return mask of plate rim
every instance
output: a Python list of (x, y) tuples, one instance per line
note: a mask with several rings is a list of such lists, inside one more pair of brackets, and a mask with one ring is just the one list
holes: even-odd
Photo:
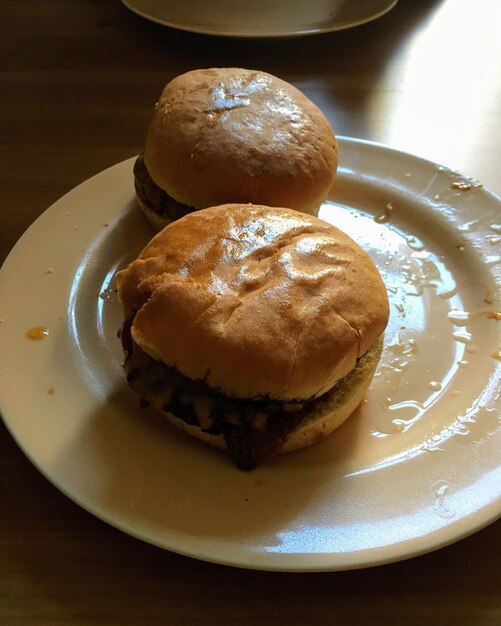
[(275, 32), (260, 32), (258, 33), (250, 31), (226, 31), (218, 29), (206, 28), (200, 28), (186, 24), (180, 24), (151, 14), (137, 6), (136, 0), (121, 0), (124, 6), (135, 14), (154, 23), (184, 32), (194, 33), (199, 35), (216, 36), (226, 38), (246, 39), (251, 40), (278, 39), (290, 39), (342, 31), (369, 23), (382, 17), (393, 9), (399, 0), (389, 0), (388, 5), (382, 9), (371, 15), (361, 19), (337, 26), (321, 28), (308, 28)]

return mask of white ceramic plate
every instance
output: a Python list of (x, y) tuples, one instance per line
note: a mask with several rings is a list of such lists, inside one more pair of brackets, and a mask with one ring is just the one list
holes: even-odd
[[(121, 348), (115, 334), (122, 320), (112, 281), (116, 270), (133, 258), (151, 235), (133, 201), (132, 159), (104, 171), (67, 194), (40, 217), (19, 241), (0, 272), (0, 394), (5, 422), (26, 455), (64, 493), (103, 520), (150, 543), (197, 558), (249, 568), (299, 571), (355, 568), (397, 560), (433, 550), (473, 532), (499, 517), (501, 476), (499, 461), (501, 446), (499, 332), (501, 324), (494, 316), (501, 308), (496, 282), (500, 279), (501, 202), (475, 182), (426, 161), (381, 146), (348, 139), (340, 139), (341, 168), (331, 202), (324, 204), (320, 215), (350, 233), (372, 255), (384, 277), (391, 300), (391, 314), (382, 361), (365, 402), (349, 421), (329, 438), (307, 450), (274, 460), (250, 473), (238, 472), (223, 454), (179, 433), (151, 412), (138, 410), (136, 398), (123, 381)], [(26, 331), (42, 325), (51, 333), (42, 341), (27, 340)]]
[(233, 37), (246, 37), (269, 38), (298, 36), (329, 32), (348, 28), (368, 22), (382, 16), (397, 4), (396, 0), (299, 0), (122, 0), (123, 4), (136, 13), (155, 22), (178, 29), (205, 34)]

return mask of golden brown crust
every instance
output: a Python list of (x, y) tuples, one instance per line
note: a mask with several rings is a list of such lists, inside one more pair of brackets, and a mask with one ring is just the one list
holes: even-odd
[(285, 206), (311, 213), (315, 212), (332, 187), (338, 160), (336, 139), (329, 122), (319, 108), (295, 87), (267, 73), (236, 68), (214, 68), (192, 71), (177, 77), (166, 86), (155, 109), (146, 140), (144, 156), (146, 166), (155, 183), (178, 201), (198, 209), (228, 202), (250, 202), (275, 206)]
[(265, 396), (276, 399), (302, 399), (323, 394), (354, 367), (357, 358), (366, 352), (385, 328), (388, 317), (388, 299), (380, 275), (368, 255), (349, 237), (334, 227), (314, 217), (287, 209), (231, 204), (195, 212), (171, 224), (152, 240), (133, 263), (117, 277), (119, 295), (127, 318), (135, 314), (132, 335), (137, 344), (152, 357), (174, 367), (191, 379), (204, 379), (211, 386), (230, 396), (245, 398)]

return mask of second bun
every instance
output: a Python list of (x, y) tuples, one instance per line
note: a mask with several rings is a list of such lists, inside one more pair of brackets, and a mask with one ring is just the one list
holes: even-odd
[(237, 68), (213, 68), (192, 71), (177, 77), (167, 84), (156, 106), (148, 132), (144, 152), (135, 167), (136, 187), (141, 207), (156, 229), (190, 211), (230, 202), (251, 203), (292, 208), (307, 213), (314, 213), (326, 198), (333, 184), (338, 162), (337, 142), (329, 121), (316, 105), (294, 86), (267, 73)]

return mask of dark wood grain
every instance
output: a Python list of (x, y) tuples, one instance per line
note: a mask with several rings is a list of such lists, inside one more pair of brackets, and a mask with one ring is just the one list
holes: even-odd
[[(0, 225), (0, 260), (4, 259), (19, 237), (38, 216), (60, 196), (98, 171), (140, 152), (152, 106), (166, 81), (188, 69), (218, 65), (252, 67), (275, 73), (299, 86), (324, 109), (338, 133), (387, 143), (464, 171), (500, 192), (499, 166), (501, 141), (499, 77), (500, 59), (493, 54), (494, 30), (488, 26), (496, 12), (497, 0), (474, 3), (486, 26), (478, 33), (479, 19), (469, 17), (467, 1), (403, 0), (384, 18), (353, 30), (313, 37), (274, 41), (232, 40), (179, 32), (149, 22), (130, 13), (118, 0), (3, 0), (0, 6)], [(104, 524), (71, 502), (44, 479), (24, 456), (4, 427), (0, 426), (0, 626), (200, 624), (301, 624), (492, 626), (501, 624), (501, 527), (499, 522), (452, 546), (409, 561), (366, 570), (325, 574), (283, 574), (236, 570), (193, 560), (151, 547)], [(458, 45), (439, 19), (454, 7), (456, 33), (471, 23), (469, 45), (482, 75), (478, 81), (467, 72), (457, 85), (446, 77), (462, 76), (445, 47)], [(426, 55), (426, 41), (437, 47), (437, 24), (443, 29), (444, 50), (434, 61)], [(418, 86), (427, 84), (421, 68), (429, 71), (430, 93), (419, 96)], [(471, 85), (475, 86), (475, 99), (469, 96)], [(428, 101), (434, 99), (436, 118)], [(415, 129), (429, 128), (427, 136)]]

